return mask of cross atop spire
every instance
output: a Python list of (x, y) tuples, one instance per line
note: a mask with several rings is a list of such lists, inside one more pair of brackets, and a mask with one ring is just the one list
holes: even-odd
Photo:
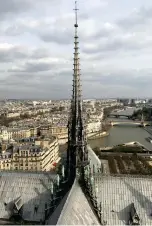
[(76, 22), (74, 26), (77, 27), (78, 27), (77, 18), (77, 12), (79, 9), (77, 7), (77, 1), (75, 1), (75, 10), (74, 8), (75, 14), (75, 22)]

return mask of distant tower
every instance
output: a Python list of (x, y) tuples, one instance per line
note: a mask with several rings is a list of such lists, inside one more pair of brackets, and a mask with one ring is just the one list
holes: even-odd
[(73, 180), (76, 176), (76, 172), (78, 168), (78, 171), (81, 167), (81, 169), (87, 164), (88, 160), (87, 144), (85, 131), (82, 113), (83, 115), (81, 94), (80, 75), (79, 63), (78, 40), (78, 35), (77, 31), (78, 27), (77, 14), (78, 9), (77, 8), (77, 2), (75, 2), (75, 21), (74, 28), (75, 26), (74, 47), (74, 67), (73, 72), (74, 70), (73, 77), (73, 86), (71, 104), (70, 115), (68, 125), (68, 141), (67, 160), (67, 164), (70, 175)]

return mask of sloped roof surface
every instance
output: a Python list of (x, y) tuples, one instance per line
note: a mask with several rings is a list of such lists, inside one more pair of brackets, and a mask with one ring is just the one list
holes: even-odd
[[(53, 225), (57, 224), (58, 225), (94, 225), (94, 224), (98, 225), (98, 223), (97, 219), (92, 210), (83, 192), (82, 191), (80, 186), (77, 180), (76, 180), (71, 189), (65, 196), (48, 221), (47, 224), (49, 225)], [(88, 154), (90, 161), (91, 167), (92, 169), (93, 165), (96, 167), (101, 165), (101, 163), (99, 159), (95, 154), (89, 145), (87, 146), (88, 150)]]
[(107, 223), (107, 225), (125, 225), (128, 220), (128, 211), (129, 206), (133, 203), (137, 213), (140, 219), (140, 225), (152, 225), (152, 216), (151, 218), (152, 212), (152, 178), (148, 177), (137, 177), (125, 176), (119, 177), (105, 176), (101, 176), (95, 179), (95, 183), (97, 190), (97, 195), (98, 201), (102, 203), (102, 210), (103, 218)]
[(46, 223), (48, 225), (56, 225), (60, 216), (64, 206), (68, 197), (69, 193), (69, 190), (67, 193), (63, 198), (60, 203), (57, 207), (53, 213), (49, 218)]
[[(41, 173), (37, 173), (13, 172), (9, 171), (5, 172), (1, 171), (0, 174), (0, 218), (3, 219), (9, 219), (11, 215), (11, 208), (13, 203), (20, 197), (21, 201), (23, 205), (23, 215), (22, 215), (24, 220), (33, 221), (39, 221), (43, 219), (44, 218), (44, 214), (45, 204), (49, 205), (50, 201), (50, 197), (51, 195), (50, 190), (51, 184), (51, 180), (55, 176), (51, 174)], [(37, 212), (35, 212), (35, 206), (39, 206)], [(7, 207), (6, 209), (6, 205), (7, 203)]]
[(99, 223), (90, 206), (77, 180), (75, 180), (65, 204), (59, 219), (57, 223), (57, 225), (99, 225)]

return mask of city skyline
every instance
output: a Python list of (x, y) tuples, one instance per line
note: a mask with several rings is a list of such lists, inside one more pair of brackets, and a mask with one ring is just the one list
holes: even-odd
[[(73, 30), (74, 14), (72, 10), (74, 1), (67, 0), (67, 2), (59, 0), (44, 0), (42, 5), (41, 0), (35, 1), (25, 0), (23, 1), (11, 0), (6, 0), (0, 10), (1, 14), (1, 19), (0, 56), (1, 63), (0, 76), (0, 94), (1, 98), (30, 98), (65, 99), (71, 97), (72, 72), (73, 56)], [(82, 73), (83, 99), (91, 98), (130, 97), (148, 97), (152, 96), (150, 89), (152, 79), (151, 75), (152, 71), (150, 64), (151, 57), (150, 45), (152, 41), (151, 36), (150, 28), (152, 21), (152, 3), (148, 0), (144, 2), (140, 0), (130, 1), (124, 1), (116, 0), (115, 3), (111, 0), (96, 0), (96, 5), (90, 0), (86, 4), (84, 0), (79, 0), (78, 6), (81, 10), (79, 13), (79, 36), (81, 40), (80, 47), (81, 69)]]

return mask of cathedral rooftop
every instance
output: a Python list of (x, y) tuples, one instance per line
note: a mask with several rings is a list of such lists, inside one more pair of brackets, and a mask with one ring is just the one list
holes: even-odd
[[(0, 219), (7, 220), (9, 220), (13, 213), (16, 208), (19, 210), (22, 208), (22, 217), (25, 221), (32, 222), (39, 222), (45, 218), (45, 206), (50, 204), (50, 193), (51, 181), (55, 178), (55, 174), (51, 173), (42, 173), (44, 172), (36, 173), (32, 172), (32, 173), (23, 172), (23, 171), (19, 172), (7, 171), (1, 171), (0, 174)], [(36, 212), (35, 207), (37, 207), (37, 211)]]
[(107, 225), (128, 225), (129, 220), (131, 215), (134, 210), (138, 216), (140, 220), (140, 225), (152, 225), (152, 198), (151, 193), (152, 181), (152, 177), (147, 176), (147, 177), (139, 176), (123, 175), (121, 176), (104, 176), (96, 177), (95, 180), (96, 193), (98, 202), (101, 202), (102, 210), (102, 216)]
[(85, 196), (77, 180), (78, 179), (76, 179), (70, 192), (63, 209), (61, 214), (58, 220), (57, 225), (100, 225), (91, 207), (91, 206)]

